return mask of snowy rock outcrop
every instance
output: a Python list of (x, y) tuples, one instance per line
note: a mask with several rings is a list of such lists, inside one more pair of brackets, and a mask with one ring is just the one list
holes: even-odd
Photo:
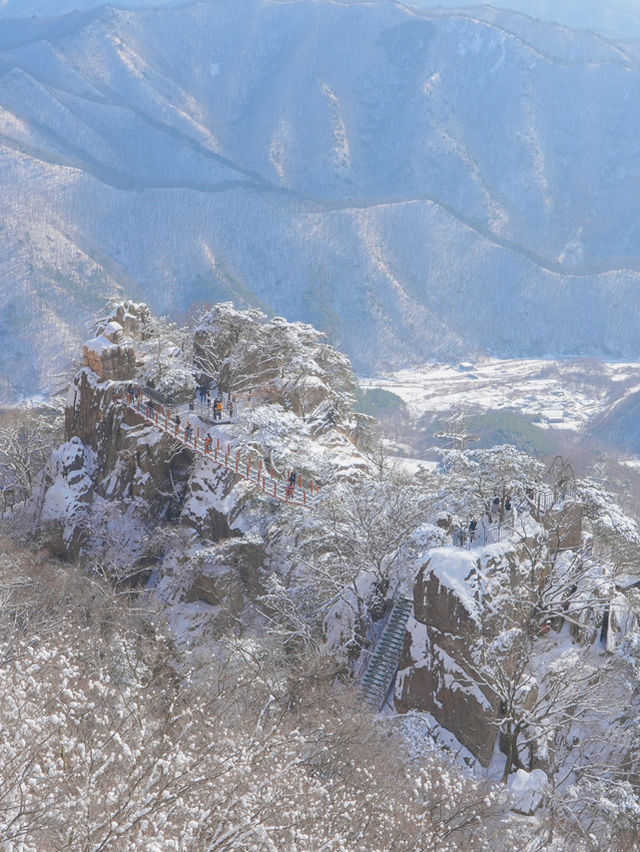
[(117, 305), (111, 314), (98, 324), (96, 337), (83, 344), (84, 365), (94, 371), (102, 380), (125, 381), (133, 379), (136, 374), (136, 351), (133, 339), (141, 340), (148, 333), (145, 327), (150, 318), (150, 312), (146, 304), (127, 301)]
[(47, 537), (53, 552), (66, 556), (77, 556), (87, 537), (91, 503), (93, 498), (93, 481), (96, 470), (96, 457), (94, 452), (77, 437), (73, 437), (55, 451), (43, 472), (40, 490), (41, 500), (39, 507), (40, 524), (47, 530)]
[[(513, 548), (503, 545), (492, 545), (483, 550), (471, 551), (448, 547), (433, 550), (417, 576), (413, 591), (414, 613), (407, 626), (407, 637), (396, 684), (395, 700), (397, 709), (403, 712), (413, 709), (427, 711), (445, 728), (455, 733), (460, 742), (486, 766), (491, 760), (498, 734), (497, 720), (500, 702), (491, 688), (487, 674), (479, 669), (473, 647), (485, 641), (488, 635), (495, 637), (503, 630), (513, 603), (511, 595), (504, 593), (505, 585), (510, 589), (515, 588), (519, 573), (518, 556)], [(506, 653), (502, 662), (508, 669), (510, 661)]]
[(136, 369), (136, 357), (133, 345), (121, 343), (122, 339), (122, 327), (112, 321), (102, 334), (95, 338), (86, 342), (83, 348), (84, 364), (96, 373), (101, 379), (119, 381), (130, 380), (135, 377)]
[[(68, 393), (65, 420), (67, 456), (74, 449), (73, 463), (61, 465), (57, 458), (40, 482), (34, 501), (40, 531), (58, 552), (73, 557), (82, 552), (104, 560), (117, 575), (153, 578), (157, 593), (172, 604), (211, 607), (217, 627), (227, 625), (264, 589), (264, 548), (277, 519), (306, 510), (280, 504), (244, 470), (215, 464), (216, 446), (238, 458), (253, 458), (266, 475), (282, 478), (290, 468), (317, 486), (332, 478), (348, 480), (368, 469), (368, 463), (353, 445), (359, 422), (352, 406), (355, 383), (348, 359), (327, 345), (322, 335), (311, 327), (221, 305), (209, 315), (224, 319), (229, 339), (226, 343), (217, 324), (201, 321), (194, 369), (187, 331), (149, 316), (147, 307), (125, 302), (98, 325), (99, 335), (85, 350), (101, 356), (100, 364), (87, 364), (76, 375)], [(213, 422), (205, 405), (196, 419), (194, 370), (206, 366), (217, 393), (234, 394), (236, 409), (232, 420)], [(160, 378), (173, 397), (170, 410), (163, 401), (148, 409), (144, 396), (138, 406), (126, 404), (130, 377), (148, 395), (150, 382)], [(122, 350), (125, 331), (130, 335), (131, 363), (136, 369), (119, 380), (109, 379), (104, 352)], [(210, 429), (214, 447), (208, 459), (183, 442), (185, 426), (190, 419), (202, 438)], [(191, 392), (182, 408), (175, 405), (191, 385)], [(155, 420), (144, 419), (147, 410), (156, 411)], [(178, 413), (184, 422), (173, 427)]]

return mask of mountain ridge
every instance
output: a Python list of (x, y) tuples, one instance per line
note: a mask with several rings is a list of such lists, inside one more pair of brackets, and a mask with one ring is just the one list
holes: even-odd
[[(106, 7), (86, 13), (86, 27), (0, 52), (0, 169), (6, 213), (0, 240), (0, 325), (7, 328), (0, 360), (2, 398), (28, 397), (46, 384), (84, 334), (92, 312), (106, 296), (129, 295), (177, 316), (199, 302), (229, 298), (323, 327), (363, 371), (483, 353), (637, 358), (640, 213), (636, 94), (640, 94), (640, 52), (599, 38), (486, 8), (482, 18), (442, 9), (416, 12), (401, 4), (275, 3), (247, 0), (128, 10)], [(25, 341), (46, 328), (47, 356), (34, 356)], [(564, 52), (563, 66), (546, 59), (540, 52)], [(522, 40), (529, 30), (535, 49)]]

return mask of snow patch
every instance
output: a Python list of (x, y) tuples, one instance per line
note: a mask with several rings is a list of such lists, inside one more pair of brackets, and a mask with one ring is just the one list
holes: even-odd
[(479, 622), (481, 615), (472, 585), (468, 580), (477, 568), (477, 559), (475, 555), (465, 550), (447, 547), (433, 549), (428, 568), (437, 578), (442, 586), (451, 589), (473, 619)]
[(518, 769), (515, 774), (510, 777), (508, 785), (514, 802), (514, 809), (524, 814), (530, 815), (539, 807), (545, 794), (549, 787), (549, 781), (543, 770), (537, 769), (528, 772), (523, 769)]

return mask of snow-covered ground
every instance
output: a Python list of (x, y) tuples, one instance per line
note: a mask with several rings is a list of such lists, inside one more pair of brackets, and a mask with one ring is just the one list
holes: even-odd
[[(558, 361), (539, 359), (524, 360), (518, 359), (503, 360), (493, 358), (472, 363), (467, 362), (456, 365), (425, 365), (416, 369), (407, 369), (379, 377), (361, 378), (363, 388), (381, 388), (395, 393), (407, 404), (414, 415), (419, 416), (429, 413), (442, 413), (459, 408), (477, 411), (503, 409), (515, 410), (528, 417), (540, 427), (581, 430), (610, 404), (640, 389), (640, 363), (594, 363), (591, 367), (583, 362)], [(576, 380), (576, 371), (582, 372), (592, 382)]]

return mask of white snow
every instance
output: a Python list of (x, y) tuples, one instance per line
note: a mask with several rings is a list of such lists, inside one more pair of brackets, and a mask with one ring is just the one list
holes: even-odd
[(115, 344), (102, 334), (97, 337), (89, 340), (84, 343), (84, 346), (88, 349), (100, 355), (107, 349), (116, 348), (117, 344)]
[(426, 413), (438, 414), (460, 408), (471, 410), (503, 409), (516, 411), (530, 418), (541, 428), (583, 429), (587, 423), (614, 401), (636, 390), (638, 386), (629, 387), (633, 379), (640, 380), (640, 363), (613, 362), (590, 366), (594, 377), (598, 370), (601, 386), (600, 392), (576, 387), (572, 363), (543, 359), (492, 359), (481, 359), (473, 364), (466, 362), (457, 365), (433, 364), (399, 371), (376, 377), (360, 378), (363, 388), (381, 388), (399, 395), (414, 415), (420, 416)]
[(543, 770), (537, 768), (529, 772), (519, 768), (509, 779), (509, 789), (512, 795), (515, 809), (525, 814), (532, 814), (541, 803), (544, 795), (549, 788), (549, 781)]
[(480, 620), (480, 613), (473, 589), (468, 579), (477, 567), (477, 558), (475, 554), (459, 548), (447, 547), (433, 549), (430, 553), (429, 569), (438, 579), (440, 583), (453, 591), (473, 619)]

